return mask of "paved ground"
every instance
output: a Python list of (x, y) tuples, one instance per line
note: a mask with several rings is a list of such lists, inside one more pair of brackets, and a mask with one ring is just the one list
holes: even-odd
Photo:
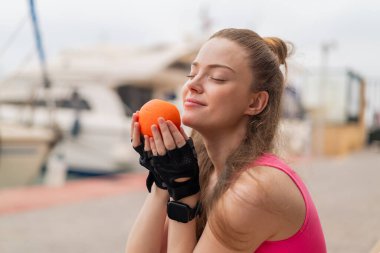
[[(51, 253), (83, 252), (100, 253), (123, 252), (126, 239), (129, 231), (146, 195), (144, 188), (144, 175), (140, 174), (124, 175), (115, 178), (83, 180), (79, 182), (72, 182), (61, 188), (50, 190), (44, 187), (35, 187), (31, 189), (4, 190), (0, 191), (0, 253)], [(298, 172), (307, 184), (319, 211), (328, 246), (328, 253), (369, 253), (380, 238), (380, 150), (365, 150), (343, 158), (327, 159), (310, 159), (298, 161), (292, 165)]]
[(365, 253), (370, 252), (380, 238), (380, 150), (372, 150), (356, 153), (348, 157), (337, 159), (324, 159), (300, 166), (299, 174), (303, 177), (310, 190), (319, 211), (320, 216), (325, 233), (328, 247), (328, 252), (335, 253)]

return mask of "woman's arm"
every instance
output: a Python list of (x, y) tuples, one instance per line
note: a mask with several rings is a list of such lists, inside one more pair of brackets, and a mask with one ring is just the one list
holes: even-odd
[(168, 226), (169, 220), (167, 216), (166, 219), (164, 227), (163, 237), (162, 242), (161, 249), (160, 253), (167, 253), (167, 249), (168, 233)]
[(302, 225), (306, 214), (297, 209), (302, 209), (303, 199), (302, 194), (293, 196), (292, 187), (297, 187), (289, 176), (279, 170), (263, 166), (259, 166), (244, 171), (221, 197), (217, 201), (208, 216), (208, 220), (205, 228), (193, 252), (198, 253), (210, 252), (227, 253), (248, 253), (255, 252), (260, 245), (265, 241), (274, 241), (283, 240), (290, 237), (296, 233)]
[[(181, 127), (179, 130), (171, 121), (166, 121), (162, 118), (158, 119), (160, 131), (156, 125), (152, 126), (153, 137), (149, 138), (149, 145), (152, 151), (155, 168), (162, 179), (167, 184), (171, 198), (188, 205), (192, 208), (196, 206), (199, 199), (199, 185), (198, 176), (199, 170), (195, 153), (191, 141)], [(196, 244), (196, 223), (194, 219), (187, 223), (183, 223), (169, 219), (168, 225), (167, 252), (182, 252), (180, 253), (192, 252)], [(176, 186), (173, 181), (177, 183)]]
[(169, 197), (167, 191), (159, 188), (154, 184), (152, 188), (152, 192), (148, 195), (140, 212), (130, 232), (126, 247), (126, 253), (160, 253), (163, 245), (163, 238), (166, 238), (165, 231), (166, 208)]
[[(162, 243), (167, 237), (167, 225), (165, 226), (167, 203), (169, 199), (169, 195), (166, 189), (161, 189), (165, 187), (157, 187), (161, 184), (155, 180), (153, 182), (147, 183), (148, 189), (150, 191), (138, 216), (130, 232), (126, 247), (126, 253), (159, 253), (166, 243)], [(131, 125), (131, 135), (132, 145), (141, 156), (140, 163), (143, 161), (142, 165), (150, 171), (149, 173), (153, 173), (149, 159), (146, 155), (151, 150), (147, 136), (144, 136), (145, 143), (143, 145), (140, 140), (140, 127), (138, 121), (138, 112), (133, 114)]]
[[(183, 223), (173, 220), (169, 219), (168, 245), (168, 253), (177, 252), (185, 253), (192, 252), (195, 247), (197, 243), (196, 236), (196, 218), (187, 223)], [(182, 199), (178, 201), (186, 204), (193, 208), (195, 207), (199, 199), (199, 193)]]

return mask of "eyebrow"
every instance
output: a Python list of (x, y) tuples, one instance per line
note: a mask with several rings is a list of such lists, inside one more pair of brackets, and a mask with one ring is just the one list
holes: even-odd
[[(206, 67), (211, 68), (226, 68), (230, 70), (235, 73), (236, 73), (236, 71), (230, 67), (226, 65), (218, 64), (211, 64)], [(193, 62), (191, 65), (196, 67), (200, 65), (199, 64), (198, 62)]]

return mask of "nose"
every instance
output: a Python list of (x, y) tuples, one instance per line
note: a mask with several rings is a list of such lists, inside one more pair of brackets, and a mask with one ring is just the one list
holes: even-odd
[(186, 85), (190, 91), (197, 93), (199, 93), (203, 92), (203, 88), (202, 79), (200, 76), (196, 76), (193, 78), (188, 80), (186, 84)]

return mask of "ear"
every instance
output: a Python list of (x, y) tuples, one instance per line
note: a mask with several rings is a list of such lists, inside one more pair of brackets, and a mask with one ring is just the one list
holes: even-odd
[(267, 104), (269, 99), (269, 95), (267, 91), (259, 91), (261, 92), (253, 93), (252, 94), (250, 102), (250, 103), (246, 111), (245, 110), (245, 114), (251, 116), (256, 115), (262, 112), (265, 108)]

